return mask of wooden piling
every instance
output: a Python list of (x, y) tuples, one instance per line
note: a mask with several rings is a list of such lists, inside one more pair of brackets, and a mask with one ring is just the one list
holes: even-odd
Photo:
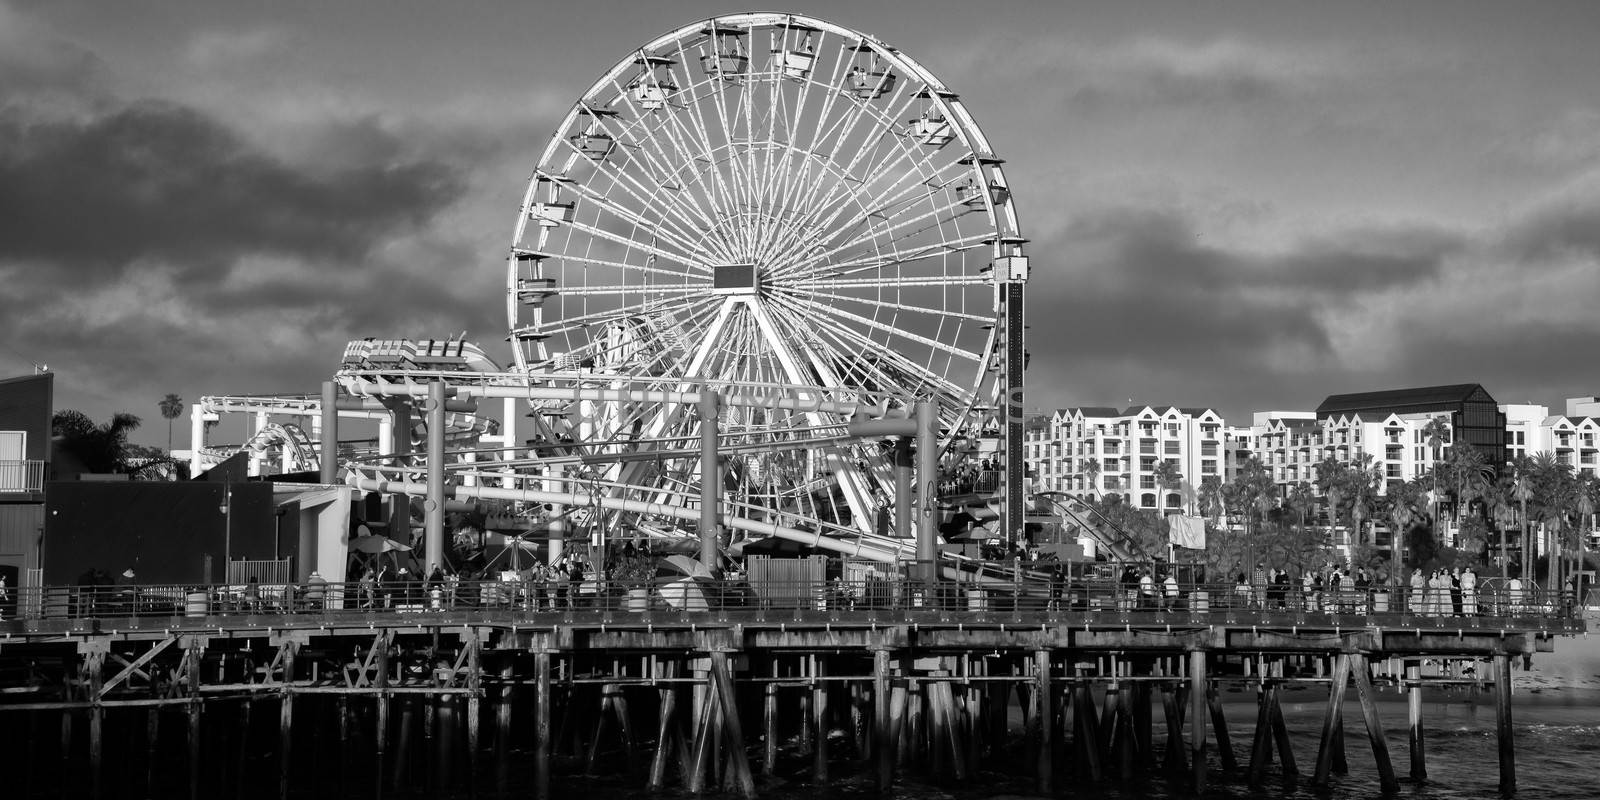
[(1033, 733), (1037, 738), (1035, 746), (1035, 769), (1037, 790), (1041, 792), (1051, 792), (1053, 785), (1053, 749), (1052, 740), (1053, 716), (1051, 680), (1051, 654), (1049, 650), (1039, 649), (1034, 652), (1035, 670), (1032, 704), (1033, 710)]
[(1511, 700), (1510, 653), (1498, 652), (1493, 655), (1497, 722), (1497, 737), (1500, 775), (1499, 788), (1503, 795), (1516, 792), (1516, 780)]
[(1196, 649), (1189, 652), (1189, 690), (1192, 706), (1190, 713), (1192, 730), (1191, 751), (1191, 763), (1194, 791), (1197, 795), (1204, 794), (1207, 782), (1206, 743), (1206, 702), (1208, 653), (1203, 650)]
[(1343, 735), (1340, 710), (1343, 704), (1349, 672), (1350, 656), (1342, 653), (1337, 656), (1330, 678), (1330, 690), (1322, 728), (1316, 765), (1312, 780), (1313, 784), (1319, 786), (1326, 786), (1333, 764), (1335, 741), (1342, 741)]
[(513, 661), (507, 656), (500, 666), (500, 687), (495, 711), (496, 719), (495, 753), (496, 763), (496, 794), (503, 800), (508, 796), (509, 786), (509, 747), (514, 695), (515, 691)]
[(1413, 659), (1407, 661), (1404, 672), (1407, 685), (1409, 738), (1410, 778), (1416, 782), (1423, 782), (1427, 780), (1426, 752), (1422, 714), (1423, 709), (1420, 667), (1420, 660)]
[(1394, 792), (1398, 788), (1376, 704), (1375, 692), (1371, 683), (1369, 663), (1365, 654), (1357, 652), (1350, 655), (1350, 668), (1352, 672), (1366, 727), (1379, 774), (1381, 787), (1384, 792)]
[[(813, 717), (810, 723), (814, 731), (815, 743), (813, 750), (813, 779), (817, 785), (826, 785), (828, 781), (829, 757), (829, 729), (828, 688), (826, 682), (827, 663), (825, 658), (818, 656), (812, 656), (811, 696)], [(727, 714), (727, 705), (722, 713)]]
[[(895, 747), (891, 737), (892, 724), (890, 705), (890, 678), (889, 674), (890, 652), (885, 649), (873, 650), (874, 666), (873, 687), (874, 721), (873, 754), (876, 764), (876, 785), (880, 792), (887, 792), (892, 788), (895, 751)], [(769, 708), (775, 708), (775, 701), (771, 701)], [(775, 720), (769, 723), (769, 729), (775, 725)], [(773, 687), (769, 685), (769, 697)]]
[(279, 738), (280, 760), (279, 797), (283, 800), (287, 800), (290, 790), (293, 771), (293, 713), (294, 701), (291, 686), (295, 673), (295, 661), (299, 644), (293, 641), (287, 641), (280, 645), (281, 677), (279, 687), (280, 711), (280, 734)]
[(534, 654), (535, 691), (534, 760), (534, 793), (536, 800), (547, 800), (551, 795), (550, 736), (551, 732), (551, 656), (549, 652), (541, 649)]
[(728, 756), (730, 782), (746, 798), (755, 798), (755, 787), (746, 752), (739, 711), (726, 652), (712, 651), (710, 676), (719, 699), (722, 732)]
[(1218, 694), (1216, 685), (1213, 683), (1208, 686), (1207, 695), (1207, 704), (1209, 709), (1213, 732), (1215, 736), (1222, 769), (1228, 772), (1237, 771), (1238, 765), (1232, 748), (1230, 735), (1227, 726), (1222, 703)]

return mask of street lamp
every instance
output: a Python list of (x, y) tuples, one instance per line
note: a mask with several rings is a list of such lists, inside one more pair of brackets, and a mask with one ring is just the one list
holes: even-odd
[(219, 511), (224, 515), (225, 524), (224, 583), (230, 583), (228, 575), (231, 562), (231, 483), (225, 483), (222, 501), (219, 506)]

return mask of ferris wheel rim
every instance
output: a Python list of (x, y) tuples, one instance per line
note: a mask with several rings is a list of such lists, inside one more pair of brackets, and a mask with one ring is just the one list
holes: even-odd
[[(664, 58), (663, 52), (686, 56), (688, 46), (711, 31), (730, 30), (752, 35), (759, 28), (781, 26), (784, 31), (803, 28), (828, 33), (854, 45), (921, 83), (926, 101), (950, 121), (958, 143), (971, 159), (991, 164), (988, 168), (972, 170), (980, 180), (990, 234), (962, 242), (962, 250), (988, 249), (991, 256), (997, 257), (1021, 240), (1013, 201), (1008, 193), (996, 199), (993, 188), (1007, 189), (1004, 174), (983, 133), (954, 92), (910, 56), (868, 34), (803, 14), (754, 12), (713, 17), (675, 29), (644, 44), (604, 72), (573, 104), (542, 152), (533, 178), (529, 181), (518, 220), (515, 242), (522, 242), (532, 222), (528, 211), (538, 200), (541, 173), (548, 165), (561, 164), (561, 169), (545, 173), (544, 178), (571, 171), (583, 158), (566, 135), (584, 115), (592, 120), (591, 130), (604, 130), (603, 101), (612, 96), (626, 98), (628, 93), (619, 91), (629, 70), (652, 58)], [(886, 268), (902, 269), (912, 263), (940, 253), (890, 253), (846, 266), (854, 272), (825, 271), (773, 277), (771, 284), (775, 295), (789, 295), (781, 302), (789, 307), (780, 313), (789, 317), (803, 316), (806, 310), (819, 311), (816, 299), (833, 300), (846, 299), (894, 314), (940, 314), (938, 310), (873, 298), (843, 297), (853, 291), (903, 289), (961, 284), (982, 285), (990, 280), (977, 275), (916, 277), (884, 276)], [(995, 351), (998, 325), (993, 325), (979, 347), (955, 348), (922, 341), (935, 350), (974, 364), (977, 379), (971, 387), (930, 380), (916, 387), (949, 398), (969, 410), (979, 402), (977, 384), (981, 384), (983, 363)], [(652, 291), (681, 295), (686, 308), (693, 290), (688, 274), (697, 271), (696, 254), (705, 262), (706, 249), (697, 254), (676, 251), (681, 258), (669, 259), (670, 250), (653, 243), (647, 247), (632, 240), (622, 247), (661, 250), (660, 258), (677, 261), (681, 288), (670, 288), (664, 283), (651, 284)], [(513, 322), (512, 339), (544, 322), (519, 324), (517, 291), (508, 286), (508, 316)], [(874, 335), (864, 337), (833, 336), (835, 347), (871, 345)], [(993, 321), (993, 316), (961, 309), (953, 313), (965, 324)], [(697, 87), (718, 87), (717, 77), (686, 81), (680, 91)], [(625, 288), (620, 284), (613, 286), (599, 285), (588, 295), (625, 294)], [(657, 313), (664, 304), (639, 303), (618, 309)], [(747, 156), (747, 152), (735, 152), (735, 141), (720, 144), (730, 161)], [(838, 169), (833, 162), (801, 147), (807, 158), (816, 158), (822, 169)], [(514, 347), (518, 369), (530, 369), (523, 346)], [(881, 330), (861, 315), (850, 315), (853, 321)], [(508, 269), (515, 276), (518, 256), (514, 249)], [(657, 185), (647, 197), (655, 199), (668, 190)], [(539, 249), (544, 251), (549, 232), (539, 232)], [(604, 320), (604, 312), (589, 320), (579, 320), (578, 326)], [(597, 259), (594, 255), (568, 256), (574, 260)], [(567, 291), (573, 297), (586, 295), (584, 290)], [(777, 141), (755, 142), (776, 148)], [(679, 164), (680, 171), (689, 171), (691, 164)], [(705, 309), (702, 303), (697, 313), (704, 317)], [(551, 329), (570, 333), (571, 327)], [(669, 270), (649, 273), (668, 276)], [(880, 330), (878, 335), (891, 336), (890, 332)], [(880, 377), (893, 372), (879, 370)]]

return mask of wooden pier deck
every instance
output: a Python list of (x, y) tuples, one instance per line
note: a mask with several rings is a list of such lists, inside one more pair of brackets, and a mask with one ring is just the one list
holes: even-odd
[[(634, 775), (641, 787), (756, 794), (756, 775), (773, 770), (780, 743), (798, 738), (817, 780), (840, 770), (866, 770), (886, 789), (907, 769), (965, 780), (981, 763), (1011, 758), (1046, 792), (1067, 781), (1129, 779), (1143, 771), (1181, 775), (1189, 788), (1202, 792), (1214, 770), (1247, 769), (1251, 782), (1263, 781), (1273, 760), (1279, 776), (1327, 783), (1343, 764), (1344, 694), (1353, 687), (1384, 791), (1398, 785), (1372, 695), (1382, 685), (1409, 693), (1409, 775), (1427, 775), (1421, 693), (1425, 687), (1473, 684), (1496, 697), (1502, 789), (1516, 786), (1510, 677), (1513, 660), (1555, 649), (1558, 637), (1585, 632), (1585, 622), (1542, 602), (1484, 608), (1490, 615), (1438, 616), (1405, 612), (1366, 613), (1367, 602), (1341, 612), (1250, 607), (1090, 609), (945, 595), (943, 601), (876, 607), (830, 601), (689, 611), (657, 606), (630, 612), (621, 597), (583, 607), (330, 610), (306, 607), (196, 614), (100, 615), (0, 621), (0, 752), (42, 755), (19, 764), (23, 794), (111, 795), (104, 773), (106, 720), (143, 719), (149, 760), (178, 746), (187, 769), (181, 786), (167, 784), (150, 768), (151, 792), (199, 797), (228, 776), (229, 749), (243, 746), (229, 731), (256, 712), (278, 716), (279, 785), (257, 796), (294, 795), (306, 736), (342, 751), (360, 736), (375, 753), (371, 789), (400, 783), (425, 748), (431, 781), (445, 775), (475, 791), (506, 793), (511, 759), (532, 759), (533, 795), (549, 798), (553, 765), (575, 762)], [(1277, 697), (1289, 684), (1320, 687), (1328, 701), (1317, 753), (1292, 753)], [(1240, 685), (1255, 691), (1258, 703), (1246, 759), (1238, 764), (1218, 691)], [(1426, 659), (1474, 666), (1446, 677), (1422, 668)], [(52, 777), (50, 759), (75, 759), (85, 770)], [(25, 735), (59, 723), (59, 741)]]

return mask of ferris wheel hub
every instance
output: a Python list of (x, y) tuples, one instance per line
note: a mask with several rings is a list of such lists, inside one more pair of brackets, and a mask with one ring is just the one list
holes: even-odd
[(761, 272), (754, 263), (713, 264), (712, 270), (713, 274), (712, 293), (722, 295), (742, 295), (751, 296), (760, 294), (761, 284)]

